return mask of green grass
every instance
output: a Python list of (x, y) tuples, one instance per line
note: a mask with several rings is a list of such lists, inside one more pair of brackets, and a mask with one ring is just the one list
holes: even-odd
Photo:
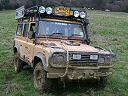
[(13, 62), (12, 64), (13, 58), (13, 54), (12, 49), (14, 36), (16, 28), (15, 13), (15, 11), (0, 11), (0, 96), (61, 96), (59, 95), (66, 96), (128, 96), (128, 63), (127, 65), (128, 59), (128, 15), (127, 13), (117, 12), (112, 12), (94, 11), (90, 11), (88, 12), (90, 21), (90, 33), (91, 37), (92, 45), (95, 45), (103, 47), (109, 50), (110, 49), (117, 54), (117, 61), (114, 65), (112, 78), (110, 80), (107, 86), (104, 90), (95, 90), (94, 88), (84, 85), (86, 86), (79, 86), (71, 85), (67, 90), (63, 91), (60, 90), (62, 89), (58, 89), (53, 92), (49, 91), (43, 93), (38, 91), (33, 87), (32, 80), (32, 70), (30, 69), (26, 69), (21, 72), (21, 73), (17, 74), (14, 72), (13, 67)]

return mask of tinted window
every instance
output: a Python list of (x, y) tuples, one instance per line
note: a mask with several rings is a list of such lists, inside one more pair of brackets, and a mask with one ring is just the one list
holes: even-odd
[(21, 36), (22, 35), (23, 25), (24, 24), (20, 24), (18, 25), (17, 34), (15, 35)]

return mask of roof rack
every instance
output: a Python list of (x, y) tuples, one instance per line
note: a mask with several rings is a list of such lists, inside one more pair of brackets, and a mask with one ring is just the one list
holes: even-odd
[(16, 20), (26, 18), (30, 16), (28, 15), (38, 14), (38, 6), (30, 7), (32, 8), (25, 9), (25, 6), (23, 6), (17, 9), (16, 10), (16, 17), (15, 18)]
[(24, 17), (25, 6), (23, 6), (17, 9), (16, 10), (16, 15), (15, 19), (19, 19)]
[(70, 8), (61, 6), (57, 7), (54, 8), (50, 7), (45, 8), (44, 6), (36, 6), (26, 9), (25, 10), (25, 6), (23, 6), (17, 9), (16, 10), (16, 20), (21, 20), (28, 19), (29, 21), (30, 17), (34, 17), (39, 19), (43, 17), (43, 16), (46, 17), (46, 16), (49, 17), (64, 18), (76, 20), (78, 19), (82, 20), (86, 18), (87, 17), (87, 13), (85, 8)]

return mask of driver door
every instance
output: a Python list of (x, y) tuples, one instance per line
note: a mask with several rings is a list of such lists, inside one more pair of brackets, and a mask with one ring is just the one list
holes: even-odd
[[(25, 48), (26, 48), (26, 55), (28, 62), (32, 63), (34, 51), (35, 43), (34, 44), (35, 37), (36, 27), (36, 23), (34, 22), (32, 23), (30, 23), (29, 26), (28, 34), (27, 45)], [(29, 38), (29, 33), (31, 35)]]

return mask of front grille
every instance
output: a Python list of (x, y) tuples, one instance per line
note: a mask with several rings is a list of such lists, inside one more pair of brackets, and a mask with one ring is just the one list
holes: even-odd
[(72, 65), (79, 65), (92, 66), (97, 66), (97, 62), (99, 61), (95, 60), (90, 60), (90, 55), (92, 54), (86, 54), (88, 53), (85, 54), (81, 53), (81, 59), (79, 60), (74, 60), (73, 58), (73, 54), (78, 54), (76, 53), (71, 53), (69, 54), (70, 58), (69, 63)]

